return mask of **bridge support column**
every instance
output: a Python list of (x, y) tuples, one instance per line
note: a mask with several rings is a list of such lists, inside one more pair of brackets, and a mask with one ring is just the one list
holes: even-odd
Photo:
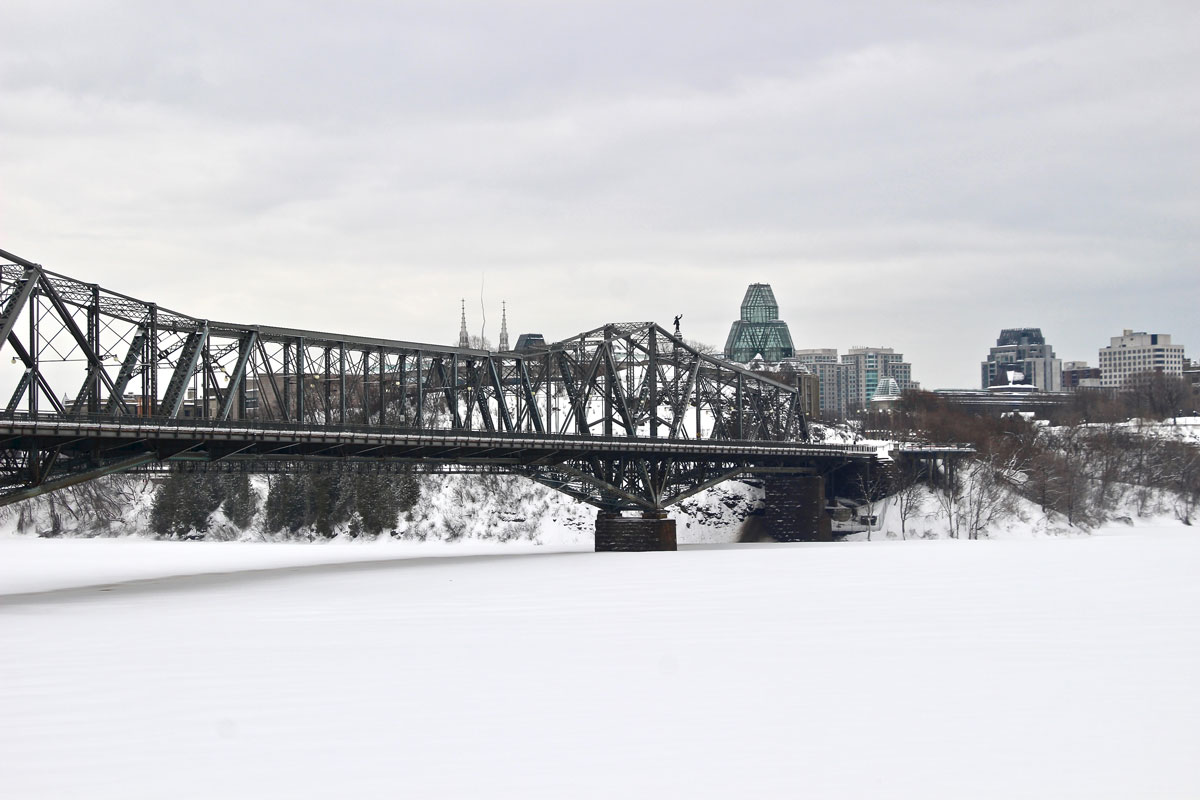
[(600, 511), (597, 515), (595, 533), (595, 552), (619, 551), (630, 552), (653, 551), (673, 551), (677, 549), (675, 520), (668, 518), (666, 511), (646, 511), (639, 517), (625, 517), (613, 512)]
[(765, 533), (777, 541), (785, 542), (798, 541), (832, 541), (831, 519), (826, 511), (824, 481), (821, 476), (790, 476), (773, 476), (765, 480), (765, 504), (764, 513)]

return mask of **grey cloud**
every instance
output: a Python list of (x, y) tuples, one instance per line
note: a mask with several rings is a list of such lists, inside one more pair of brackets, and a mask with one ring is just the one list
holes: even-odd
[(908, 354), (926, 385), (970, 385), (990, 340), (1003, 325), (1040, 324), (1065, 358), (1089, 358), (1120, 327), (1156, 328), (1200, 349), (1200, 330), (1187, 303), (1199, 288), (1196, 239), (1200, 59), (1191, 40), (1200, 17), (1192, 4), (920, 4), (881, 9), (875, 4), (520, 3), (208, 4), (188, 12), (169, 4), (9, 5), (0, 14), (11, 43), (0, 55), (0, 186), (1, 245), (61, 270), (203, 316), (337, 329), (399, 338), (448, 340), (456, 334), (458, 297), (477, 297), (482, 278), (492, 307), (507, 298), (515, 327), (561, 336), (609, 319), (662, 319), (684, 311), (687, 335), (720, 344), (749, 280), (772, 282), (800, 346), (894, 345)]

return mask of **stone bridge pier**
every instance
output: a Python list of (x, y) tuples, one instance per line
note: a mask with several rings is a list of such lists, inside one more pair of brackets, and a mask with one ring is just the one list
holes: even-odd
[(765, 498), (761, 532), (766, 536), (781, 542), (806, 541), (832, 541), (832, 521), (826, 510), (825, 481), (820, 475), (772, 475), (764, 480)]
[(597, 515), (595, 529), (595, 552), (622, 551), (626, 552), (649, 551), (677, 551), (676, 530), (676, 520), (668, 518), (667, 511), (644, 511), (638, 516), (623, 516), (618, 512), (599, 511)]
[[(762, 514), (755, 519), (753, 536), (742, 541), (771, 540), (782, 542), (832, 541), (832, 521), (826, 509), (826, 482), (819, 474), (774, 474), (764, 479), (765, 497)], [(644, 511), (636, 516), (623, 516), (620, 512), (601, 511), (597, 514), (595, 528), (595, 552), (677, 551), (676, 520), (668, 518), (667, 511)]]

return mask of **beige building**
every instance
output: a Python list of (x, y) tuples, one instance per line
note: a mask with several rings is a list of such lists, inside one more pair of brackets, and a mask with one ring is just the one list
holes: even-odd
[(1099, 350), (1099, 367), (1101, 374), (1101, 386), (1108, 388), (1123, 388), (1132, 376), (1148, 372), (1160, 372), (1166, 375), (1182, 377), (1184, 357), (1184, 346), (1172, 344), (1170, 334), (1153, 334), (1125, 329), (1121, 336), (1111, 337), (1109, 346)]

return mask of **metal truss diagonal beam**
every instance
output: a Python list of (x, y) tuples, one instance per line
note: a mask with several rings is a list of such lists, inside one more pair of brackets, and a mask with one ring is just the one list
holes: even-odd
[(115, 382), (105, 410), (109, 414), (114, 413), (119, 406), (127, 414), (129, 410), (123, 399), (124, 393), (142, 358), (147, 338), (146, 330), (143, 328), (138, 330), (137, 334), (133, 337)]
[(169, 418), (176, 418), (183, 401), (187, 383), (195, 373), (202, 353), (203, 347), (208, 337), (208, 329), (204, 328), (199, 331), (190, 333), (182, 349), (162, 402), (160, 413)]
[(26, 385), (30, 384), (27, 377), (31, 374), (36, 374), (36, 387), (30, 386), (29, 391), (35, 391), (40, 388), (43, 394), (51, 403), (58, 415), (66, 416), (67, 412), (61, 401), (49, 385), (32, 358), (15, 334), (9, 334), (8, 341), (26, 368)]
[(20, 280), (18, 286), (0, 314), (0, 345), (7, 340), (15, 325), (16, 321), (37, 285), (40, 274), (40, 270), (36, 268), (28, 268)]
[(244, 384), (246, 369), (257, 340), (257, 334), (252, 331), (242, 337), (239, 342), (238, 357), (234, 370), (230, 377), (223, 404), (219, 410), (218, 420), (229, 420), (235, 401), (244, 390)]

